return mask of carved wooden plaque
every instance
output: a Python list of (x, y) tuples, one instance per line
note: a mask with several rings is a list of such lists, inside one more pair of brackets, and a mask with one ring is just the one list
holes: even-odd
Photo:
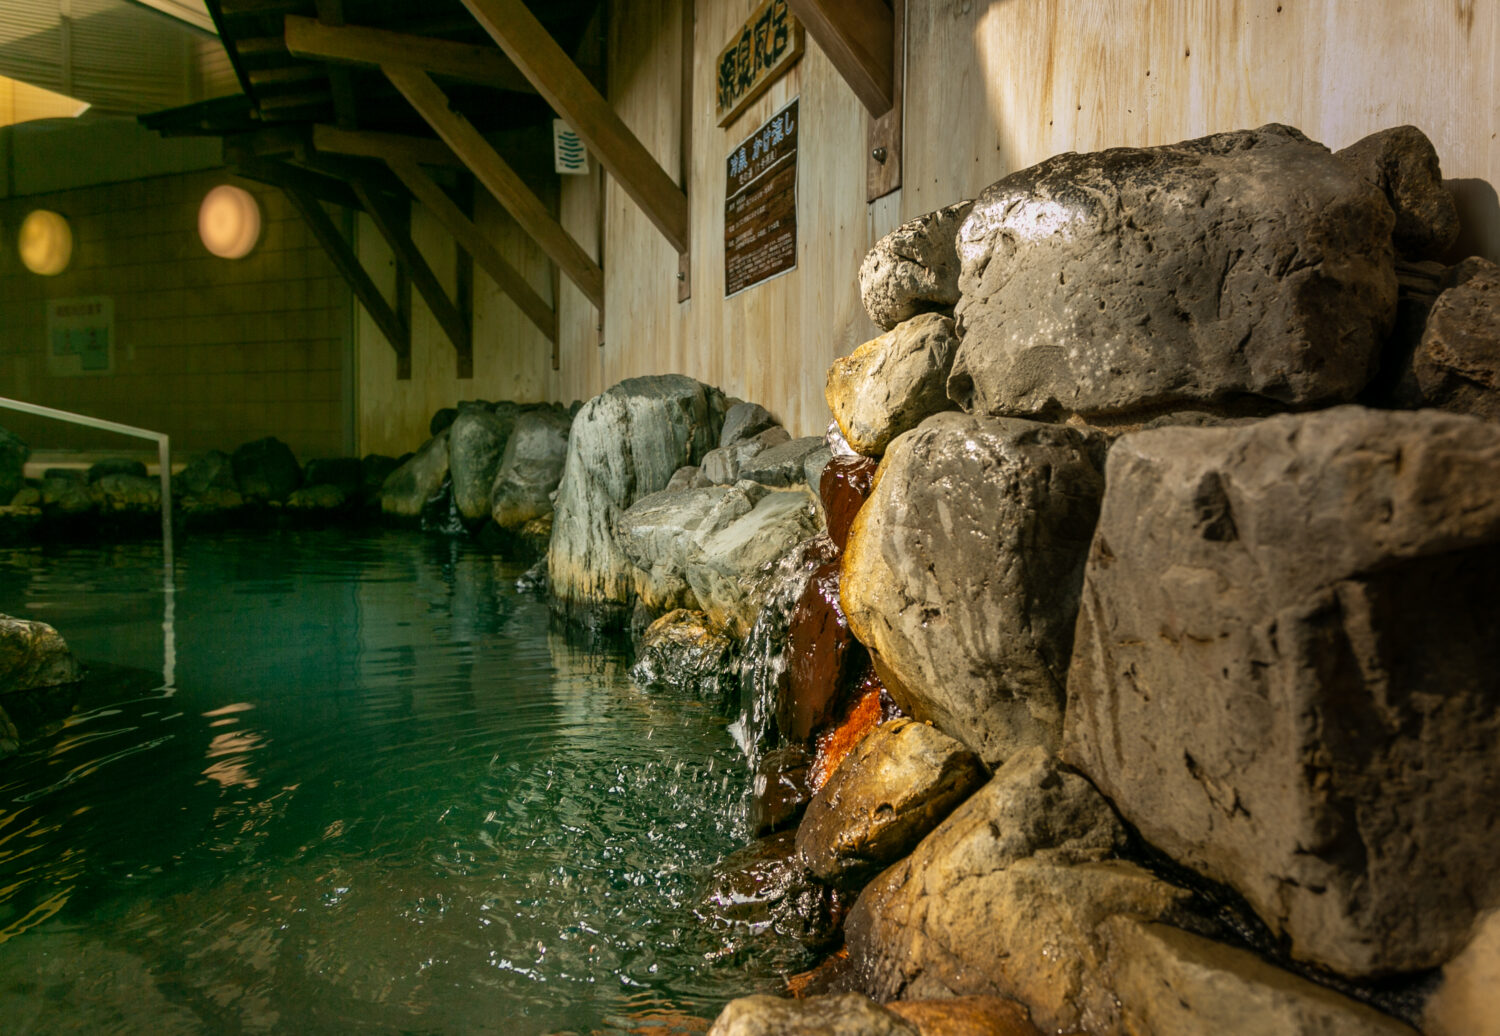
[(716, 89), (718, 125), (724, 126), (735, 118), (801, 57), (805, 49), (805, 30), (788, 8), (786, 0), (763, 0), (717, 59)]

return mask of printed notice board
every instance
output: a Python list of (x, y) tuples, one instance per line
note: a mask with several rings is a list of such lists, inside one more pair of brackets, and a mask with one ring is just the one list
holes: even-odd
[(113, 373), (113, 300), (107, 296), (48, 300), (46, 320), (48, 371), (53, 376), (101, 375)]
[(730, 153), (726, 167), (725, 244), (725, 298), (796, 267), (796, 204), (797, 148), (799, 123), (798, 102), (796, 98)]

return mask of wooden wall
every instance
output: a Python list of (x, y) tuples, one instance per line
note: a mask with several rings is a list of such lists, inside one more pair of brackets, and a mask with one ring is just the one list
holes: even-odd
[[(475, 292), (485, 339), (476, 340), (476, 379), (444, 400), (513, 393), (516, 398), (586, 399), (626, 376), (673, 371), (690, 374), (771, 408), (795, 434), (819, 433), (829, 420), (822, 394), (826, 366), (875, 332), (859, 304), (856, 273), (867, 247), (902, 220), (974, 194), (1005, 174), (1062, 151), (1154, 144), (1279, 120), (1337, 149), (1379, 128), (1414, 122), (1433, 138), (1469, 226), (1461, 250), (1500, 259), (1500, 143), (1499, 0), (909, 0), (904, 190), (873, 205), (865, 204), (865, 115), (811, 38), (803, 61), (725, 130), (712, 115), (713, 61), (756, 0), (696, 0), (691, 179), (692, 299), (676, 302), (677, 256), (613, 182), (605, 183), (603, 220), (607, 310), (600, 345), (597, 314), (566, 281), (561, 293), (561, 371), (553, 373), (535, 362), (551, 346), (531, 339), (518, 321), (497, 318), (494, 293)], [(730, 148), (793, 97), (801, 97), (798, 271), (724, 300), (722, 259), (724, 160)], [(611, 0), (609, 37), (609, 100), (671, 174), (679, 170), (679, 0)], [(558, 202), (565, 226), (592, 252), (599, 231), (594, 179), (566, 178)], [(425, 408), (440, 394), (410, 383), (374, 386), (360, 406), (423, 393)], [(426, 414), (392, 435), (412, 447), (425, 435)], [(517, 236), (504, 237), (508, 255), (525, 251)]]

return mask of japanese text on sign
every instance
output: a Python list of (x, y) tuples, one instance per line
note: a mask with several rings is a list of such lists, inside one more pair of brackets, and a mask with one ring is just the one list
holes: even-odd
[(729, 154), (726, 165), (725, 249), (725, 293), (727, 297), (796, 267), (796, 186), (798, 127), (798, 100), (791, 102)]
[(113, 371), (113, 301), (108, 296), (52, 300), (47, 305), (48, 373), (54, 376), (67, 376), (109, 374)]
[(722, 126), (731, 121), (785, 71), (800, 58), (805, 48), (804, 29), (788, 9), (786, 0), (764, 0), (718, 58), (716, 85), (718, 125)]

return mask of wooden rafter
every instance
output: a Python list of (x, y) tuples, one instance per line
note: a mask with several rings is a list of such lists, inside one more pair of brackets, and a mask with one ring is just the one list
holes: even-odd
[(284, 21), (285, 45), (292, 54), (340, 62), (376, 66), (391, 62), (414, 64), (429, 73), (512, 91), (536, 93), (535, 88), (503, 54), (491, 47), (471, 45), (371, 28), (350, 26), (333, 27), (307, 17), (287, 16)]
[[(352, 130), (358, 126), (357, 106), (357, 97), (354, 89), (352, 72), (348, 68), (337, 65), (328, 65), (326, 71), (332, 94), (336, 120), (339, 126)], [(343, 26), (345, 18), (343, 0), (315, 0), (319, 22), (331, 26)]]
[(395, 157), (407, 159), (420, 164), (465, 169), (464, 164), (443, 141), (400, 134), (365, 131), (349, 131), (326, 125), (314, 125), (312, 135), (312, 144), (316, 151), (386, 160)]
[(892, 8), (883, 0), (787, 0), (788, 5), (871, 115), (878, 118), (891, 109), (894, 96), (894, 18)]

